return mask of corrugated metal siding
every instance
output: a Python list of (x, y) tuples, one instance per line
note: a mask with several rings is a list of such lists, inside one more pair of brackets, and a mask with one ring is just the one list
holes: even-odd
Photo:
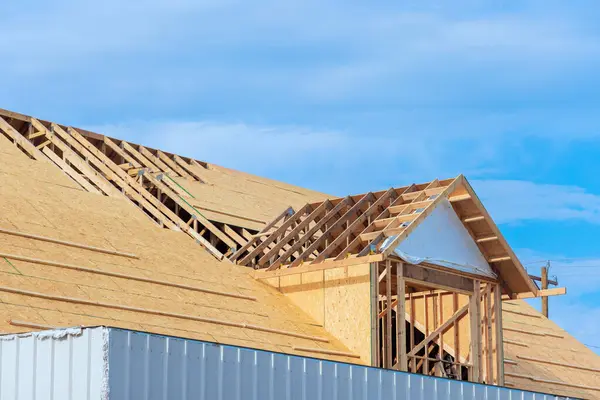
[(232, 400), (242, 399), (273, 400), (383, 399), (439, 400), (444, 399), (545, 400), (558, 399), (554, 396), (457, 381), (319, 360), (222, 345), (115, 329), (111, 329), (109, 336), (109, 383), (111, 400), (131, 399)]
[(0, 400), (44, 400), (48, 399), (61, 400), (102, 400), (103, 387), (108, 383), (103, 381), (107, 355), (106, 340), (108, 333), (106, 328), (75, 329), (51, 331), (29, 334), (0, 336)]

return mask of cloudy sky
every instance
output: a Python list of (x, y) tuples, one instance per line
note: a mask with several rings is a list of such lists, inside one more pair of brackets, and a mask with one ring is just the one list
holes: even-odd
[(531, 273), (537, 273), (544, 260), (552, 259), (550, 273), (569, 289), (569, 295), (550, 299), (551, 318), (600, 354), (600, 134), (600, 27), (597, 23), (599, 5), (592, 1), (525, 1), (491, 0), (378, 2), (295, 0), (167, 0), (128, 1), (24, 0), (4, 4), (0, 19), (0, 45), (2, 49), (0, 107), (89, 129), (337, 195), (380, 189), (465, 173)]

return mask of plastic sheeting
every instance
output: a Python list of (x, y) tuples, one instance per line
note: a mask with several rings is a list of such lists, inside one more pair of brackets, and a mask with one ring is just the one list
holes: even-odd
[[(394, 250), (394, 253), (407, 262), (414, 264), (428, 263), (488, 277), (496, 277), (487, 261), (455, 212), (448, 200), (443, 200), (437, 206)], [(397, 236), (393, 236), (386, 239), (380, 247), (380, 251), (387, 249)]]

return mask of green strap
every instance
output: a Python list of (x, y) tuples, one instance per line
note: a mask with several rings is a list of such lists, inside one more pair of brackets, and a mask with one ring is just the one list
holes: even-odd
[(168, 178), (180, 188), (188, 194), (193, 198), (195, 199), (195, 196), (187, 190), (181, 185), (173, 179), (167, 174), (165, 172), (164, 176), (166, 176)]
[(5, 257), (3, 257), (6, 262), (20, 274), (22, 275), (22, 274), (9, 260)]

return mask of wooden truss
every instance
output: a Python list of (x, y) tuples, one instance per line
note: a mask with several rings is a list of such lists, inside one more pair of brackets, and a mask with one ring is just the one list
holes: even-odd
[(209, 220), (191, 203), (195, 197), (173, 178), (180, 178), (203, 183), (202, 170), (208, 168), (206, 163), (133, 144), (92, 133), (0, 109), (0, 133), (10, 140), (29, 157), (37, 161), (53, 163), (85, 190), (93, 193), (128, 199), (159, 226), (185, 232), (219, 259), (225, 259), (237, 249), (246, 245), (252, 233), (243, 228)]
[(321, 202), (308, 204), (296, 211), (288, 211), (283, 222), (275, 221), (232, 255), (229, 260), (264, 272), (256, 276), (268, 277), (270, 273), (277, 275), (283, 270), (290, 270), (303, 266), (299, 271), (326, 269), (356, 259), (356, 263), (373, 261), (372, 256), (379, 255), (379, 262), (392, 254), (397, 245), (409, 235), (433, 210), (444, 199), (449, 201), (471, 236), (492, 267), (512, 284), (513, 290), (508, 286), (503, 289), (513, 298), (515, 293), (530, 292), (535, 294), (536, 288), (463, 175), (456, 178), (409, 185), (404, 187), (328, 200)]
[[(443, 272), (405, 263), (400, 260), (390, 259), (382, 262), (371, 263), (371, 329), (372, 365), (380, 367), (463, 380), (499, 385), (504, 385), (504, 364), (501, 309), (501, 287), (497, 282), (480, 280)], [(435, 280), (443, 283), (431, 285)]]

